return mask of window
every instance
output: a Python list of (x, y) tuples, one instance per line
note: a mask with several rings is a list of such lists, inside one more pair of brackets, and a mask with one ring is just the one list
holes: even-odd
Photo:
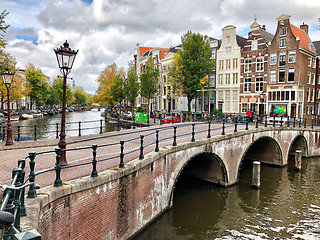
[(277, 62), (277, 53), (271, 53), (270, 56), (270, 65), (275, 65)]
[(318, 84), (320, 84), (320, 73), (318, 76)]
[(280, 41), (280, 48), (285, 48), (286, 46), (286, 38), (281, 38)]
[(295, 91), (291, 91), (291, 101), (295, 101)]
[(285, 66), (286, 62), (286, 53), (285, 52), (281, 52), (279, 56), (279, 66)]
[(276, 70), (270, 70), (270, 77), (269, 82), (272, 83), (276, 83)]
[(231, 47), (226, 47), (226, 53), (231, 53)]
[(244, 69), (245, 67), (244, 72), (246, 73), (247, 72), (251, 72), (252, 70), (252, 59), (250, 58), (246, 59), (245, 60), (245, 64)]
[(312, 65), (312, 60), (310, 56), (308, 59), (308, 66), (311, 67)]
[(311, 97), (310, 95), (311, 99), (311, 102), (314, 102), (314, 90), (312, 87), (310, 93)]
[(210, 58), (215, 59), (216, 57), (216, 49), (212, 49), (212, 57)]
[(223, 60), (219, 60), (219, 70), (223, 70)]
[(248, 110), (248, 104), (246, 103), (242, 103), (241, 106), (241, 111), (242, 113), (246, 113)]
[(220, 74), (218, 76), (218, 85), (223, 85), (223, 76), (224, 75)]
[(258, 40), (252, 40), (251, 49), (252, 50), (257, 50), (258, 48)]
[(312, 58), (312, 67), (315, 68), (316, 68), (316, 59), (314, 58)]
[(309, 106), (306, 106), (306, 114), (309, 114)]
[(288, 82), (294, 82), (294, 78), (295, 74), (294, 75), (295, 71), (295, 68), (289, 68), (288, 71)]
[(238, 84), (238, 73), (233, 73), (233, 84)]
[(288, 61), (290, 63), (295, 63), (296, 61), (296, 51), (291, 51), (289, 52)]
[(309, 71), (307, 74), (307, 84), (311, 84), (311, 74)]
[(279, 77), (278, 82), (280, 83), (284, 83), (285, 81), (285, 69), (279, 69)]
[(166, 71), (166, 66), (163, 66), (163, 70)]
[(163, 78), (163, 82), (166, 83), (166, 75), (164, 75)]
[(317, 90), (317, 99), (320, 99), (320, 90)]
[(226, 69), (230, 69), (231, 67), (231, 60), (230, 59), (226, 59)]
[(230, 85), (230, 73), (228, 73), (224, 76), (226, 76), (226, 84)]
[(258, 57), (256, 61), (256, 71), (259, 72), (264, 71), (264, 58), (262, 57)]
[(163, 87), (163, 95), (166, 95), (166, 87)]
[(233, 60), (233, 69), (239, 68), (238, 67), (238, 60), (239, 59), (235, 58)]
[(307, 88), (306, 96), (307, 100), (307, 102), (310, 102), (310, 90), (311, 89)]
[(286, 35), (287, 31), (285, 30), (288, 30), (284, 27), (285, 28), (280, 28), (280, 36), (282, 36)]
[(251, 92), (251, 78), (245, 78), (244, 81), (244, 92)]
[(311, 82), (312, 85), (315, 85), (315, 73), (312, 73), (312, 77)]
[(263, 77), (258, 77), (255, 79), (256, 85), (255, 91), (258, 92), (262, 92), (263, 90)]

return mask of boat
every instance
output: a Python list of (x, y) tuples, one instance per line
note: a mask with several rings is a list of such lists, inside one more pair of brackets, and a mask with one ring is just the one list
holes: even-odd
[(14, 116), (10, 118), (10, 121), (19, 121), (19, 116)]
[(34, 118), (43, 117), (43, 114), (41, 113), (35, 113), (37, 114), (32, 114), (32, 115)]
[(21, 114), (20, 117), (21, 120), (26, 120), (34, 117), (32, 116), (34, 115), (26, 114)]
[(118, 122), (113, 120), (109, 120), (109, 123), (112, 124), (117, 124)]

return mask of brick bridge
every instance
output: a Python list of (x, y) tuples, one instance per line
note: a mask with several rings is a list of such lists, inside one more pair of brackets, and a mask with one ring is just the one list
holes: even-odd
[(116, 168), (102, 172), (97, 178), (87, 177), (70, 181), (61, 187), (44, 187), (36, 199), (27, 199), (29, 218), (38, 219), (31, 224), (41, 233), (43, 239), (127, 239), (133, 236), (164, 211), (172, 205), (175, 185), (181, 173), (192, 175), (223, 186), (229, 186), (237, 183), (240, 167), (244, 160), (257, 160), (263, 163), (283, 166), (287, 164), (289, 156), (299, 149), (305, 157), (314, 156), (319, 156), (320, 131), (316, 130), (296, 128), (277, 128), (267, 127), (205, 138), (190, 142), (179, 143), (175, 146), (161, 147), (159, 151), (146, 154), (143, 160), (136, 159), (126, 164), (124, 169)]

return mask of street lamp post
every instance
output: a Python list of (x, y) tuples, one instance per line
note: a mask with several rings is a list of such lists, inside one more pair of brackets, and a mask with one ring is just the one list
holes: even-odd
[[(57, 59), (60, 70), (63, 76), (63, 89), (62, 110), (61, 126), (60, 135), (60, 139), (58, 144), (59, 148), (63, 150), (66, 149), (66, 145), (67, 145), (65, 138), (66, 137), (65, 130), (65, 125), (66, 103), (66, 92), (67, 80), (67, 76), (71, 71), (76, 55), (78, 52), (78, 50), (73, 50), (69, 47), (69, 43), (66, 41), (60, 48), (54, 49)], [(66, 152), (62, 150), (60, 157), (60, 164), (61, 166), (65, 166), (67, 165), (66, 156)]]
[(1, 75), (3, 79), (3, 81), (7, 89), (7, 99), (8, 103), (7, 108), (8, 113), (7, 128), (7, 137), (5, 145), (7, 146), (12, 145), (13, 145), (12, 132), (10, 116), (10, 87), (12, 83), (14, 75), (14, 72), (10, 72), (7, 68), (6, 71), (1, 73)]

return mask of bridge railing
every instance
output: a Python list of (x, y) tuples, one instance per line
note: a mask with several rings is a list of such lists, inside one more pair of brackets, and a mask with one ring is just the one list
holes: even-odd
[[(179, 124), (171, 124), (159, 127), (139, 129), (132, 134), (127, 132), (122, 134), (123, 140), (107, 144), (95, 145), (64, 149), (57, 148), (53, 150), (40, 152), (30, 152), (25, 158), (18, 161), (18, 170), (14, 169), (11, 182), (11, 185), (18, 186), (28, 181), (33, 182), (37, 182), (45, 186), (51, 184), (55, 187), (63, 186), (63, 180), (71, 180), (74, 173), (77, 172), (76, 178), (89, 175), (94, 178), (98, 176), (100, 172), (110, 168), (117, 169), (124, 169), (126, 166), (125, 162), (138, 158), (143, 161), (146, 152), (158, 152), (160, 147), (171, 145), (176, 147), (179, 142), (193, 142), (199, 138), (211, 138), (213, 134), (218, 135), (224, 135), (227, 128), (234, 132), (237, 132), (239, 123), (235, 119), (234, 123), (226, 123), (225, 119), (219, 124), (208, 119), (208, 122), (195, 122)], [(24, 190), (19, 192), (5, 192), (2, 199), (1, 209), (14, 213), (15, 219), (13, 225), (14, 229), (20, 229), (20, 217), (26, 215), (24, 203)], [(67, 166), (61, 166), (60, 161), (61, 153), (64, 151), (72, 159)], [(38, 158), (40, 162), (49, 159), (49, 167), (44, 169), (36, 170), (36, 164)], [(291, 126), (298, 128), (306, 128), (307, 122), (300, 119), (297, 123), (296, 118)], [(36, 198), (37, 194), (34, 184), (29, 187), (27, 198)], [(250, 127), (263, 127), (267, 126), (265, 122), (261, 121), (257, 121)], [(282, 122), (279, 126), (274, 125), (275, 128), (281, 127), (290, 127), (290, 120), (285, 126)], [(246, 126), (244, 130), (248, 130), (249, 120), (239, 124)], [(135, 135), (127, 140), (128, 134)], [(29, 158), (29, 166), (24, 162)], [(92, 166), (86, 169), (87, 164)], [(310, 126), (313, 128), (313, 121)], [(81, 160), (78, 156), (82, 156)]]

